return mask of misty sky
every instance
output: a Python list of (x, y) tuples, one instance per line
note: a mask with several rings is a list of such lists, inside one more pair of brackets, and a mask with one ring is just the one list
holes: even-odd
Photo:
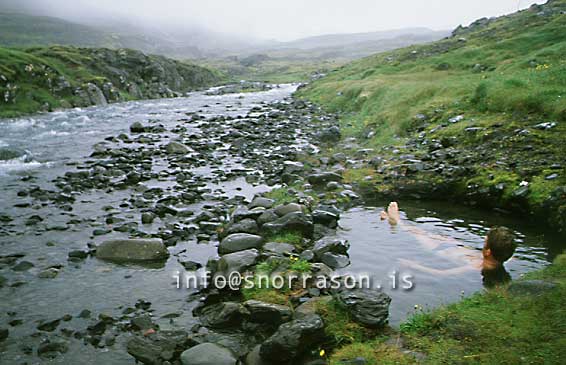
[(315, 35), (333, 33), (348, 33), (395, 29), (407, 27), (427, 27), (438, 30), (452, 29), (459, 24), (467, 24), (480, 17), (506, 14), (528, 6), (533, 3), (544, 3), (544, 0), (355, 0), (139, 0), (0, 0), (0, 4), (6, 7), (26, 7), (34, 12), (72, 20), (97, 19), (127, 19), (141, 25), (203, 26), (209, 29), (241, 36), (252, 36), (256, 38), (286, 40)]

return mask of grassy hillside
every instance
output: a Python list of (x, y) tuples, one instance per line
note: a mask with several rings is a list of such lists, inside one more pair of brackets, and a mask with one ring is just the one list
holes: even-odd
[(400, 364), (563, 364), (566, 351), (564, 333), (566, 326), (564, 308), (566, 300), (566, 255), (559, 255), (552, 265), (541, 271), (527, 274), (529, 281), (519, 280), (508, 287), (498, 287), (465, 299), (460, 302), (430, 311), (416, 310), (416, 314), (401, 326), (400, 333), (388, 335), (364, 342), (354, 342), (339, 349), (330, 356), (329, 365), (342, 365), (351, 364), (351, 359), (363, 357), (367, 365)]
[(530, 213), (551, 223), (558, 229), (566, 230), (566, 111), (566, 0), (555, 0), (518, 13), (492, 20), (482, 19), (465, 28), (458, 28), (451, 37), (425, 45), (406, 48), (376, 55), (348, 64), (300, 91), (298, 95), (319, 103), (328, 109), (342, 114), (342, 131), (345, 137), (354, 137), (361, 147), (372, 148), (364, 166), (348, 173), (352, 181), (365, 186), (369, 192), (387, 197), (450, 198), (463, 198), (470, 203)]
[(188, 64), (158, 56), (149, 56), (134, 50), (114, 50), (99, 48), (80, 48), (58, 46), (46, 48), (32, 48), (24, 50), (5, 48), (0, 49), (0, 117), (11, 117), (42, 110), (78, 106), (84, 106), (144, 98), (172, 97), (191, 90), (214, 85), (220, 80), (217, 74), (203, 67)]

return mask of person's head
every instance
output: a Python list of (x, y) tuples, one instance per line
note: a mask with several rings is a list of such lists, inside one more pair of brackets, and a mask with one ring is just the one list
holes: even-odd
[(486, 258), (492, 258), (501, 263), (503, 263), (512, 257), (517, 246), (515, 242), (515, 237), (513, 233), (510, 229), (503, 227), (494, 227), (488, 232), (483, 249), (483, 256)]

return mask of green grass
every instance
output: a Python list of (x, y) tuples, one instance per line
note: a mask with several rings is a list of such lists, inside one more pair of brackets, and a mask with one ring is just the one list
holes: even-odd
[[(407, 348), (426, 355), (425, 364), (561, 364), (566, 355), (566, 281), (566, 255), (559, 255), (553, 264), (542, 270), (527, 274), (524, 279), (534, 279), (551, 281), (558, 284), (557, 288), (539, 295), (511, 295), (504, 286), (474, 295), (459, 302), (427, 312), (419, 311), (401, 326), (401, 335)], [(365, 342), (359, 341), (338, 350), (331, 357), (330, 364), (339, 364), (341, 359), (365, 355), (368, 365), (395, 363), (415, 363), (414, 358), (401, 354), (398, 348), (384, 345), (383, 337)]]
[(316, 312), (323, 318), (325, 325), (325, 333), (331, 340), (330, 346), (339, 346), (352, 343), (364, 341), (369, 339), (376, 335), (376, 331), (368, 329), (357, 323), (352, 321), (349, 311), (340, 304), (340, 303), (333, 299), (327, 302), (320, 302), (316, 304)]
[[(566, 82), (566, 18), (559, 13), (566, 10), (566, 0), (556, 0), (551, 3), (553, 15), (539, 16), (537, 11), (528, 10), (496, 19), (486, 26), (430, 44), (410, 47), (375, 55), (349, 64), (298, 91), (297, 96), (316, 102), (329, 111), (339, 113), (344, 138), (353, 137), (364, 147), (375, 148), (374, 156), (385, 157), (389, 168), (382, 174), (372, 174), (366, 169), (346, 172), (346, 179), (361, 186), (373, 185), (373, 192), (387, 196), (412, 190), (402, 188), (405, 184), (442, 192), (439, 197), (467, 197), (483, 205), (528, 212), (566, 232), (566, 201), (562, 198), (552, 202), (548, 201), (566, 182), (566, 148), (562, 145), (566, 135), (566, 98), (564, 86)], [(467, 168), (465, 173), (456, 175), (421, 172), (408, 176), (386, 175), (404, 162), (398, 156), (411, 155), (423, 160), (431, 157), (427, 145), (440, 141), (449, 141), (459, 152), (449, 162)], [(517, 198), (513, 195), (523, 180), (529, 183), (527, 198)], [(542, 122), (557, 122), (551, 130), (539, 130), (532, 127)], [(464, 120), (450, 124), (449, 119), (463, 114)], [(550, 181), (545, 177), (557, 172), (559, 177)], [(483, 128), (472, 133), (468, 128)], [(554, 163), (563, 167), (550, 169)], [(482, 196), (476, 192), (488, 192)]]
[[(144, 88), (152, 82), (153, 73), (146, 68), (147, 64), (158, 64), (169, 69), (174, 68), (184, 79), (174, 88), (168, 71), (159, 81), (165, 82), (169, 81), (171, 87), (179, 91), (185, 91), (215, 84), (219, 81), (219, 75), (207, 69), (158, 56), (146, 56), (140, 52), (129, 50), (114, 51), (107, 49), (83, 48), (53, 46), (22, 49), (0, 48), (0, 117), (14, 117), (43, 110), (48, 111), (60, 108), (91, 105), (91, 101), (77, 96), (76, 89), (83, 88), (90, 82), (103, 90), (106, 83), (111, 82), (120, 96), (110, 101), (133, 100), (136, 96), (129, 93), (128, 83), (137, 83), (144, 97), (151, 96)], [(59, 88), (62, 77), (68, 83), (68, 87)], [(120, 69), (127, 78), (123, 81), (115, 69)]]

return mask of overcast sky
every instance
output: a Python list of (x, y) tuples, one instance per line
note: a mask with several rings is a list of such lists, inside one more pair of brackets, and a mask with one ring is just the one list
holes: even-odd
[(75, 20), (97, 17), (101, 18), (127, 18), (139, 24), (157, 25), (161, 24), (191, 26), (197, 25), (222, 32), (267, 39), (289, 40), (302, 37), (322, 34), (364, 32), (412, 27), (427, 27), (439, 30), (452, 29), (460, 24), (467, 24), (476, 19), (486, 16), (495, 16), (513, 12), (520, 8), (524, 8), (534, 3), (543, 3), (547, 1), (523, 0), (0, 0), (0, 4), (22, 7), (27, 7), (35, 12)]

